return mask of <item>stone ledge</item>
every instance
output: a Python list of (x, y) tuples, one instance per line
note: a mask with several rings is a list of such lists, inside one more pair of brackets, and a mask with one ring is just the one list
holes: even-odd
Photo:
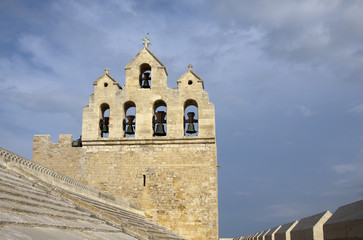
[(104, 139), (94, 140), (82, 139), (82, 145), (85, 146), (96, 146), (103, 145), (101, 146), (123, 145), (155, 145), (188, 144), (215, 144), (216, 142), (215, 138), (197, 138), (189, 139), (185, 138), (175, 139), (165, 139), (158, 138), (154, 139)]

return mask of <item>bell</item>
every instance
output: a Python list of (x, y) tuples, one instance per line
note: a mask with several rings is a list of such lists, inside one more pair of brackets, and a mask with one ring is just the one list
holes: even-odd
[(164, 125), (162, 124), (157, 124), (156, 126), (156, 130), (154, 134), (154, 135), (159, 136), (166, 136), (166, 133), (164, 129)]
[(101, 132), (102, 130), (102, 133), (108, 133), (109, 132), (108, 125), (104, 124), (102, 126)]
[(187, 131), (186, 129), (186, 133), (191, 134), (197, 133), (196, 132), (196, 131), (194, 127), (194, 124), (193, 123), (189, 123), (188, 126)]
[(150, 73), (146, 72), (142, 75), (144, 75), (142, 79), (143, 81), (142, 88), (150, 88), (149, 82), (150, 78)]
[(143, 80), (143, 83), (142, 88), (150, 88), (149, 81), (147, 80)]
[(131, 135), (135, 134), (132, 126), (130, 125), (127, 126), (126, 134)]

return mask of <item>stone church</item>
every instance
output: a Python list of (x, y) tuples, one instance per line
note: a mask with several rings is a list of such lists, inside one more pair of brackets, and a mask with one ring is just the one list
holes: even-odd
[[(167, 69), (154, 55), (149, 48), (149, 39), (144, 37), (144, 47), (126, 66), (125, 86), (121, 86), (110, 74), (108, 68), (94, 83), (94, 93), (90, 95), (88, 105), (83, 108), (82, 136), (74, 141), (72, 135), (60, 135), (58, 143), (52, 143), (49, 135), (34, 135), (33, 154), (33, 162), (4, 149), (0, 148), (0, 239), (37, 239), (73, 240), (96, 239), (145, 240), (149, 239), (168, 240), (218, 240), (218, 196), (217, 161), (215, 131), (215, 114), (214, 105), (209, 102), (208, 93), (204, 91), (204, 81), (189, 66), (187, 71), (177, 80), (178, 88), (167, 88)], [(233, 239), (256, 240), (352, 240), (363, 239), (363, 199), (340, 207), (333, 213), (327, 211)]]
[(74, 142), (71, 135), (59, 135), (59, 143), (51, 143), (49, 135), (34, 135), (33, 161), (129, 203), (142, 211), (147, 218), (188, 239), (218, 239), (218, 195), (217, 160), (215, 130), (215, 106), (209, 102), (208, 94), (204, 89), (204, 82), (192, 69), (190, 64), (187, 70), (177, 81), (178, 88), (168, 88), (167, 83), (168, 70), (159, 59), (150, 51), (148, 38), (144, 38), (144, 47), (125, 67), (125, 85), (123, 86), (110, 75), (108, 67), (94, 83), (94, 93), (90, 95), (88, 105), (83, 108), (82, 136)]

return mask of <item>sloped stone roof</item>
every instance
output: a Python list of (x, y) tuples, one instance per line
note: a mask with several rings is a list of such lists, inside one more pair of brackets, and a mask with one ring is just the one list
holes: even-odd
[(141, 211), (122, 201), (75, 180), (30, 161), (10, 152), (0, 148), (0, 239), (122, 239), (126, 240), (143, 239), (184, 239), (171, 231), (145, 217)]

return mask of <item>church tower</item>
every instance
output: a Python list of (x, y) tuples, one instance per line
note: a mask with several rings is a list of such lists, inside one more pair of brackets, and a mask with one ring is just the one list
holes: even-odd
[(61, 135), (58, 144), (50, 143), (50, 136), (34, 136), (33, 160), (39, 163), (131, 203), (141, 209), (146, 216), (189, 239), (218, 239), (218, 217), (217, 160), (215, 132), (215, 114), (214, 105), (209, 102), (208, 94), (204, 89), (204, 81), (188, 65), (188, 70), (177, 80), (178, 88), (168, 88), (167, 83), (168, 72), (162, 62), (150, 51), (148, 38), (144, 38), (144, 47), (126, 66), (125, 86), (121, 86), (110, 74), (108, 68), (94, 83), (94, 94), (90, 95), (88, 105), (83, 108), (82, 140), (75, 143), (70, 135)]

